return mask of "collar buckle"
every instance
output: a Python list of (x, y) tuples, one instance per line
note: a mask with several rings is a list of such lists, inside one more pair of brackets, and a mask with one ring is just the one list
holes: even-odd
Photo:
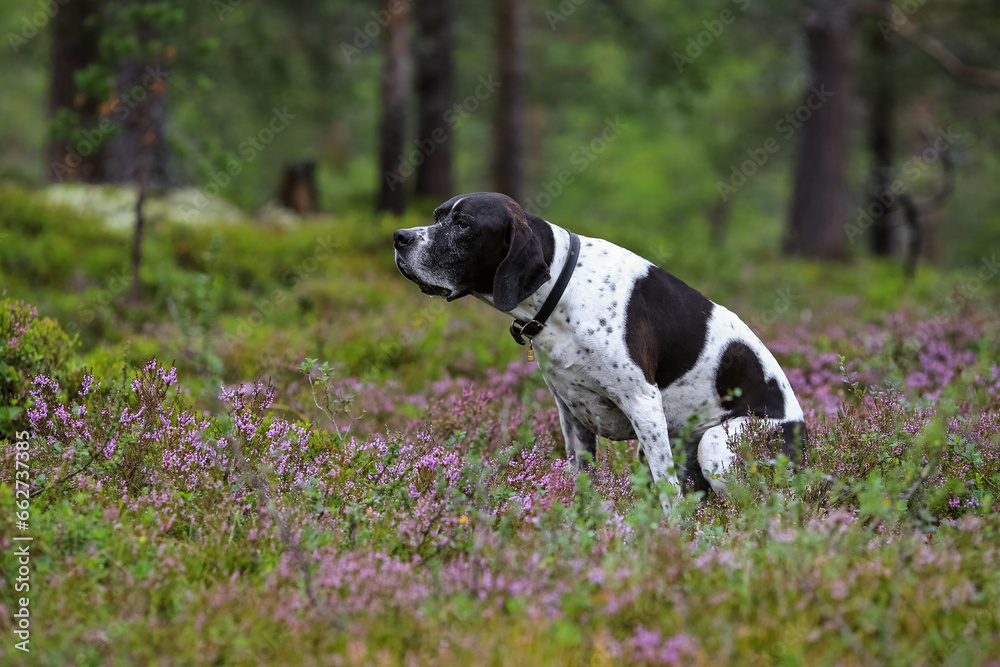
[(541, 332), (545, 325), (533, 319), (527, 322), (515, 319), (510, 326), (511, 335), (518, 344), (523, 345), (527, 343), (524, 337), (531, 338)]

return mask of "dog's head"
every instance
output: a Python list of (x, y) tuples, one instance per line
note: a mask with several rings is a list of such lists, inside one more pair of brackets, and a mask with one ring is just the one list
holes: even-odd
[(474, 193), (454, 197), (434, 210), (434, 225), (397, 230), (394, 235), (395, 260), (400, 272), (419, 286), (423, 293), (445, 297), (449, 302), (471, 293), (490, 300), (501, 311), (508, 312), (533, 293), (549, 279), (550, 247), (548, 253), (520, 206), (512, 199), (500, 193)]

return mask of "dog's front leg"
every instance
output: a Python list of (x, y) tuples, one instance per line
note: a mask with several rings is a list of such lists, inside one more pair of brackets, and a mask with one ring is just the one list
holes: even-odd
[(667, 424), (663, 409), (659, 390), (653, 385), (647, 385), (643, 390), (619, 399), (619, 407), (629, 418), (647, 462), (654, 485), (658, 486), (661, 480), (666, 480), (669, 488), (660, 494), (660, 501), (665, 513), (669, 513), (674, 497), (679, 494), (680, 488), (672, 454)]
[(566, 404), (558, 395), (553, 392), (558, 407), (560, 422), (564, 438), (567, 458), (570, 462), (572, 469), (577, 472), (582, 470), (590, 473), (596, 462), (596, 435), (585, 427), (572, 413)]

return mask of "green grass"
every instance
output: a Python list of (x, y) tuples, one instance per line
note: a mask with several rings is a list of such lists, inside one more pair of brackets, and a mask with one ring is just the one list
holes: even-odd
[[(252, 221), (194, 226), (155, 218), (143, 244), (142, 300), (131, 300), (130, 234), (107, 229), (100, 220), (47, 204), (36, 194), (6, 185), (0, 192), (0, 221), (7, 236), (0, 248), (0, 268), (7, 291), (34, 304), (71, 334), (79, 334), (84, 354), (94, 364), (127, 354), (134, 360), (149, 354), (177, 361), (182, 372), (203, 371), (208, 366), (227, 380), (253, 378), (260, 357), (300, 359), (307, 354), (337, 363), (345, 374), (380, 381), (393, 378), (414, 389), (445, 374), (477, 374), (484, 365), (503, 366), (523, 353), (505, 337), (506, 318), (470, 298), (446, 306), (423, 296), (394, 269), (390, 235), (396, 227), (426, 224), (427, 217), (416, 212), (401, 220), (352, 213), (318, 217), (287, 226)], [(668, 269), (716, 301), (739, 313), (765, 335), (775, 323), (806, 323), (819, 328), (839, 318), (846, 309), (859, 321), (878, 321), (882, 314), (902, 308), (935, 312), (955, 307), (954, 288), (974, 279), (974, 270), (945, 272), (921, 266), (914, 281), (906, 281), (898, 264), (866, 259), (842, 266), (782, 259), (752, 232), (736, 232), (719, 248), (693, 222), (678, 232), (643, 232), (626, 228), (605, 229), (585, 218), (572, 226), (582, 233), (608, 236)], [(968, 300), (970, 305), (989, 303), (997, 291), (989, 285)]]
[[(764, 237), (736, 227), (720, 248), (694, 223), (667, 232), (625, 228), (603, 231), (595, 218), (573, 222), (580, 232), (610, 236), (666, 267), (738, 314), (773, 344), (810, 416), (810, 467), (794, 473), (773, 457), (769, 434), (758, 426), (741, 436), (728, 498), (687, 498), (666, 518), (630, 443), (602, 443), (594, 479), (566, 475), (555, 408), (539, 376), (507, 334), (508, 318), (469, 298), (450, 304), (423, 296), (392, 265), (391, 232), (425, 217), (383, 218), (356, 212), (280, 224), (249, 220), (192, 225), (156, 218), (145, 238), (141, 301), (130, 296), (129, 236), (97, 219), (46, 203), (43, 193), (0, 188), (0, 272), (7, 294), (0, 303), (0, 392), (45, 413), (28, 426), (23, 413), (7, 414), (0, 460), (0, 603), (0, 660), (29, 664), (552, 664), (888, 664), (983, 664), (1000, 653), (1000, 578), (995, 567), (1000, 487), (998, 284), (967, 272), (923, 267), (907, 282), (896, 264), (860, 258), (847, 266), (782, 259)], [(32, 654), (13, 649), (15, 542), (17, 453), (26, 451), (37, 496), (30, 500)], [(29, 383), (36, 372), (60, 384), (56, 392)], [(27, 333), (13, 345), (10, 333), (30, 319)], [(20, 299), (38, 307), (39, 318), (26, 316)]]

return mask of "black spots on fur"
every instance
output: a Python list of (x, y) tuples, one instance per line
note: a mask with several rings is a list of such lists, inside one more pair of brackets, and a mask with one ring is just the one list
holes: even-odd
[(746, 343), (735, 341), (727, 346), (720, 359), (716, 374), (716, 389), (722, 407), (727, 411), (729, 416), (745, 416), (750, 414), (760, 417), (779, 419), (784, 418), (784, 395), (776, 378), (766, 380), (762, 363), (756, 353)]
[(616, 362), (613, 363), (613, 368), (619, 368), (619, 364)]
[(709, 320), (714, 304), (698, 292), (680, 280), (656, 266), (651, 266), (647, 274), (636, 282), (626, 305), (625, 340), (630, 356), (642, 370), (647, 381), (661, 388), (668, 386), (693, 368), (705, 345)]
[(599, 323), (602, 327), (606, 325), (607, 323), (606, 319), (604, 318), (600, 318), (599, 321)]
[(613, 327), (609, 326), (605, 329), (608, 334), (612, 334), (614, 330)]

